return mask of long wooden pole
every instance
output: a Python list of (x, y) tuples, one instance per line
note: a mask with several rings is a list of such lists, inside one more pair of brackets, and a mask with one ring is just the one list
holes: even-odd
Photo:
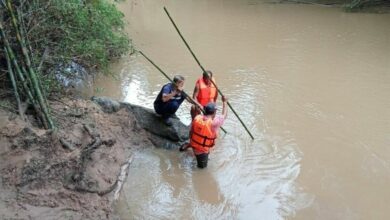
[[(137, 51), (146, 59), (157, 69), (171, 82), (173, 83), (173, 79), (172, 81), (171, 78), (160, 68), (149, 58), (141, 51)], [(182, 91), (183, 93), (186, 97), (189, 102), (193, 104), (198, 105), (198, 106), (203, 113), (205, 113), (203, 109), (202, 110), (202, 106), (199, 106), (188, 94), (183, 91)], [(225, 133), (227, 133), (225, 129), (221, 127), (221, 130)]]
[[(197, 58), (190, 47), (187, 42), (184, 38), (174, 21), (170, 15), (165, 6), (164, 9), (164, 10), (175, 28), (178, 33), (186, 46), (199, 66), (202, 70), (203, 72), (207, 72), (206, 71)], [(253, 140), (255, 139), (246, 126), (238, 115), (229, 102), (227, 102), (227, 103), (229, 107), (236, 116), (245, 129), (252, 139)], [(217, 90), (220, 95), (223, 96), (222, 92), (221, 92), (217, 86), (213, 81), (214, 80), (210, 80)]]

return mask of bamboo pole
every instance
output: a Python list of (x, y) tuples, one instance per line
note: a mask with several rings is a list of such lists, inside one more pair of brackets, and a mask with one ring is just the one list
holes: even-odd
[(26, 46), (25, 41), (21, 36), (18, 26), (16, 17), (12, 7), (11, 2), (10, 0), (7, 0), (8, 11), (10, 12), (12, 19), (13, 24), (16, 32), (17, 39), (21, 47), (22, 53), (25, 59), (25, 64), (26, 64), (29, 76), (32, 83), (32, 87), (34, 91), (39, 104), (43, 113), (48, 124), (47, 128), (51, 129), (55, 128), (52, 120), (49, 114), (48, 108), (42, 94), (42, 92), (40, 88), (37, 76), (31, 65), (31, 61)]
[(4, 46), (5, 55), (8, 68), (8, 71), (11, 82), (14, 90), (14, 94), (17, 102), (19, 114), (23, 121), (25, 120), (24, 113), (22, 109), (21, 104), (20, 98), (17, 87), (13, 70), (11, 62), (6, 48)]
[[(181, 38), (188, 49), (199, 66), (203, 72), (207, 72), (206, 71), (201, 64), (195, 55), (185, 39), (184, 38), (174, 21), (170, 15), (165, 6), (164, 9), (164, 10), (168, 16), (173, 25)], [(229, 102), (227, 102), (227, 103), (229, 107), (236, 116), (240, 122), (252, 139), (253, 141), (254, 139), (254, 138), (244, 123), (233, 108)], [(223, 96), (222, 92), (220, 90), (217, 86), (213, 81), (214, 80), (210, 80), (217, 90), (220, 95)]]
[(33, 106), (35, 110), (42, 122), (45, 128), (48, 128), (48, 124), (43, 116), (41, 111), (37, 104), (36, 100), (35, 100), (32, 92), (28, 85), (28, 83), (24, 76), (22, 71), (16, 59), (12, 49), (5, 34), (2, 24), (1, 20), (0, 23), (0, 35), (3, 39), (4, 45), (5, 43), (6, 52), (15, 68), (17, 75), (20, 79), (22, 81), (22, 85), (27, 96)]
[[(20, 36), (25, 45), (28, 50), (28, 54), (31, 54), (32, 59), (33, 57), (33, 55), (32, 50), (26, 35), (25, 36), (25, 31), (24, 27), (25, 27), (22, 17), (22, 12), (21, 14), (20, 10), (17, 10), (17, 18), (19, 25)], [(47, 96), (46, 91), (43, 86), (42, 83), (42, 81), (39, 74), (38, 75), (38, 79), (39, 87), (42, 92), (43, 98), (45, 101), (46, 106), (49, 106), (47, 99)], [(50, 115), (50, 108), (48, 108), (49, 113)], [(40, 72), (38, 68), (37, 67), (37, 71)], [(27, 38), (27, 42), (26, 40)]]
[[(146, 59), (157, 69), (171, 82), (173, 83), (173, 79), (172, 81), (169, 76), (160, 68), (150, 59), (143, 53), (141, 51), (137, 51)], [(202, 112), (203, 114), (205, 113), (202, 106), (199, 106), (199, 104), (194, 101), (190, 96), (183, 91), (182, 91), (185, 96), (186, 96), (187, 100), (188, 101), (193, 104), (198, 106), (199, 108)], [(221, 129), (224, 133), (227, 133), (225, 129), (222, 126)]]

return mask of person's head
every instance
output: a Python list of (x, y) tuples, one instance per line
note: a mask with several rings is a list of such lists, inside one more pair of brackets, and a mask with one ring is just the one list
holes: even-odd
[(203, 79), (207, 85), (210, 81), (211, 78), (212, 80), (213, 73), (209, 70), (205, 70), (207, 71), (203, 72)]
[(204, 107), (205, 115), (209, 115), (214, 116), (216, 113), (217, 107), (216, 109), (216, 104), (212, 102), (210, 102)]
[(183, 76), (179, 75), (175, 75), (173, 79), (173, 82), (176, 87), (179, 87), (184, 85), (184, 82), (185, 78)]

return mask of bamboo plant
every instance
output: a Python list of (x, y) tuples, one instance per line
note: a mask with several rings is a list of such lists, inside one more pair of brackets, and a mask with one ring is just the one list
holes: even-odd
[[(26, 40), (23, 34), (21, 21), (17, 19), (10, 0), (7, 0), (4, 4), (7, 12), (11, 18), (14, 30), (19, 47), (18, 49), (21, 51), (22, 57), (17, 57), (6, 35), (2, 21), (0, 21), (0, 35), (4, 44), (5, 55), (7, 62), (8, 71), (14, 90), (15, 97), (17, 101), (20, 115), (23, 117), (23, 113), (21, 107), (21, 103), (16, 80), (18, 78), (23, 89), (22, 93), (26, 95), (42, 123), (45, 129), (54, 129), (54, 124), (48, 110), (49, 109), (46, 98), (42, 94), (42, 89), (38, 78), (36, 72), (32, 66), (30, 57), (26, 45)], [(15, 69), (16, 76), (13, 74)]]

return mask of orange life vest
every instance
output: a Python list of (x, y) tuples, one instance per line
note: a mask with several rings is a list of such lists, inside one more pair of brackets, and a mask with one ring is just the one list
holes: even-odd
[(190, 146), (195, 149), (195, 154), (205, 153), (209, 153), (209, 148), (213, 147), (215, 145), (215, 141), (217, 134), (217, 132), (212, 131), (212, 123), (213, 119), (211, 118), (206, 118), (205, 116), (199, 115), (194, 118), (194, 119), (192, 123), (191, 133)]
[[(217, 95), (217, 90), (214, 85), (210, 82), (212, 84), (209, 86), (204, 82), (203, 77), (202, 77), (198, 79), (196, 83), (199, 89), (199, 91), (197, 97), (196, 97), (198, 101), (202, 106), (206, 106), (209, 102), (214, 102)], [(213, 76), (212, 79), (215, 84), (215, 80)]]

